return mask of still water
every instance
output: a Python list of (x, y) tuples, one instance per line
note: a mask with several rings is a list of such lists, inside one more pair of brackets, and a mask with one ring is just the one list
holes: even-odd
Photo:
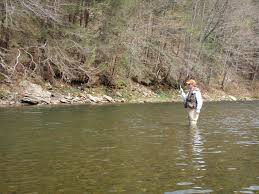
[(221, 102), (219, 103), (205, 103), (197, 128), (188, 128), (185, 111), (181, 103), (143, 104), (109, 105), (95, 106), (91, 105), (71, 106), (39, 107), (0, 108), (0, 193), (35, 193), (104, 194), (120, 193), (129, 194), (165, 194), (208, 193), (226, 194), (235, 193), (259, 193), (259, 102)]

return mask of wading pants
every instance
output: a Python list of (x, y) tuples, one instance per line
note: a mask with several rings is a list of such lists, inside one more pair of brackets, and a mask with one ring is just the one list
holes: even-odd
[(195, 109), (191, 109), (189, 108), (187, 109), (189, 121), (190, 126), (191, 125), (196, 125), (199, 117), (199, 113), (197, 113)]

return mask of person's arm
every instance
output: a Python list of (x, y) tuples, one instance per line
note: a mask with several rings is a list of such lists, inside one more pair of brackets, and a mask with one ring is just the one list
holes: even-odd
[(186, 95), (182, 88), (181, 87), (180, 91), (179, 91), (182, 98), (185, 103), (187, 96), (187, 93)]
[(196, 94), (197, 105), (196, 112), (199, 113), (200, 113), (200, 111), (202, 107), (203, 102), (201, 92), (199, 91), (197, 91)]

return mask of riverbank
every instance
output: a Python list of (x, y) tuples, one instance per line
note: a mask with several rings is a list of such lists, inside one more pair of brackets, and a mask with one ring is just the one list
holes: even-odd
[[(104, 87), (86, 87), (84, 88), (77, 86), (72, 87), (63, 83), (56, 83), (54, 86), (48, 83), (37, 83), (25, 80), (18, 83), (1, 85), (0, 90), (0, 106), (15, 106), (32, 105), (55, 104), (94, 104), (117, 103), (125, 103), (170, 102), (177, 102), (182, 100), (178, 92), (178, 90), (165, 88), (151, 88), (131, 81), (126, 87), (117, 89), (111, 89)], [(237, 91), (236, 94), (226, 92), (214, 86), (213, 89), (205, 90), (207, 89), (202, 89), (204, 101), (244, 101), (257, 100), (259, 97), (248, 91), (243, 92)]]

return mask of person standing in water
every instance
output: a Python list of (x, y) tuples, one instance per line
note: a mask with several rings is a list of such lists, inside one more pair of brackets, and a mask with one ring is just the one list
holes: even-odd
[(191, 126), (196, 125), (199, 117), (199, 114), (201, 110), (203, 102), (201, 93), (199, 89), (195, 80), (191, 79), (186, 82), (189, 90), (187, 94), (184, 92), (182, 88), (180, 88), (180, 93), (183, 99), (184, 103), (184, 107), (187, 108), (188, 115), (189, 119), (189, 123)]

